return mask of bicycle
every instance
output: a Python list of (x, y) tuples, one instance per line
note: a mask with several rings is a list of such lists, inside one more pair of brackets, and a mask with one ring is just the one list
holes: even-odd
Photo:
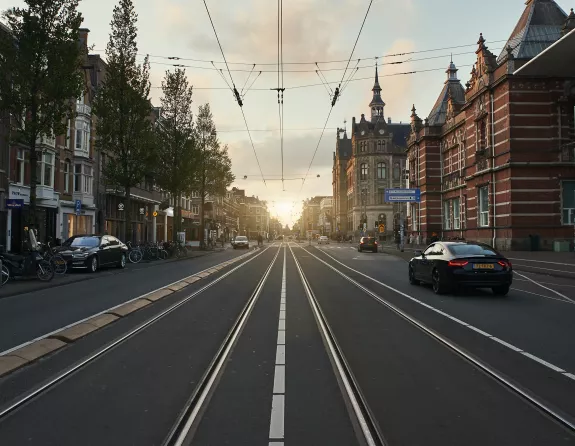
[(55, 274), (64, 275), (67, 271), (67, 263), (65, 259), (61, 255), (56, 253), (51, 245), (49, 241), (46, 244), (46, 248), (42, 255), (44, 259), (49, 262)]
[(125, 243), (129, 250), (128, 253), (128, 260), (132, 263), (136, 264), (140, 262), (141, 261), (143, 257), (143, 253), (140, 248), (139, 246), (135, 248), (133, 247), (131, 242), (129, 241)]

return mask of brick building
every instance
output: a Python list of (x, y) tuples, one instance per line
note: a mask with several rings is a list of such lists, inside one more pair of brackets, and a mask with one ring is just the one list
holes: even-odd
[(444, 238), (460, 237), (492, 244), (501, 249), (551, 249), (553, 241), (572, 240), (575, 211), (575, 156), (574, 149), (575, 69), (564, 61), (575, 53), (575, 14), (568, 15), (552, 0), (529, 0), (502, 53), (498, 57), (490, 52), (482, 34), (478, 40), (477, 57), (469, 82), (463, 87), (457, 78), (457, 69), (452, 62), (447, 69), (447, 80), (428, 118), (422, 121), (413, 107), (408, 148), (409, 186), (421, 188), (422, 203), (408, 206), (408, 231), (411, 241), (425, 243), (435, 233)]

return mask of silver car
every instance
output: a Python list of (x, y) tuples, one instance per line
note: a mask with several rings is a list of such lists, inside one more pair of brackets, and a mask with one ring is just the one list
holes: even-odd
[(247, 237), (245, 236), (236, 236), (236, 237), (233, 244), (234, 249), (237, 249), (242, 248), (249, 249), (249, 242)]

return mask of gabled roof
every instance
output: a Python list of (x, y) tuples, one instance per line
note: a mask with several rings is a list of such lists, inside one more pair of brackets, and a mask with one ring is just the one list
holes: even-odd
[(565, 22), (567, 15), (557, 3), (553, 0), (527, 0), (525, 9), (503, 50), (497, 59), (498, 64), (507, 57), (507, 47), (511, 47), (513, 56), (517, 59), (530, 59), (534, 57), (561, 37), (561, 31)]

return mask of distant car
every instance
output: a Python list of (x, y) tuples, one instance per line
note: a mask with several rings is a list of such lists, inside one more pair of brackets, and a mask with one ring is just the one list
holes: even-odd
[(511, 262), (489, 245), (471, 242), (436, 242), (427, 247), (423, 252), (415, 250), (415, 256), (409, 261), (409, 282), (414, 285), (424, 282), (432, 284), (435, 294), (443, 294), (460, 287), (475, 288), (491, 288), (494, 294), (503, 296), (508, 294), (512, 282), (513, 274)]
[(362, 237), (359, 243), (357, 248), (359, 252), (367, 251), (371, 251), (376, 253), (378, 250), (378, 244), (375, 238), (373, 237)]
[(320, 236), (318, 240), (318, 244), (329, 244), (329, 238), (326, 236)]
[(94, 272), (102, 266), (116, 266), (120, 268), (125, 268), (128, 249), (126, 245), (116, 238), (108, 235), (101, 236), (95, 235), (77, 235), (68, 239), (58, 248), (58, 252), (67, 262), (69, 267), (74, 268), (87, 268), (89, 272)]
[(249, 242), (247, 236), (237, 236), (234, 240), (234, 244), (233, 245), (234, 249), (238, 249), (242, 248), (249, 249)]

